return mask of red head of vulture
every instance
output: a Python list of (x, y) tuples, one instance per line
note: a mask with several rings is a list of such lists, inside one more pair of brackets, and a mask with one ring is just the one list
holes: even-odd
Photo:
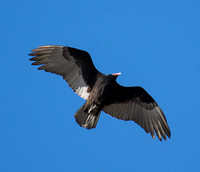
[(74, 114), (76, 121), (80, 126), (88, 129), (95, 128), (97, 124), (101, 111), (102, 111), (116, 118), (128, 121), (129, 120), (135, 121), (138, 124), (148, 133), (150, 133), (153, 138), (155, 138), (154, 130), (159, 139), (162, 140), (162, 136), (166, 141), (166, 135), (170, 138), (171, 135), (170, 130), (163, 112), (154, 99), (141, 87), (123, 87), (116, 82), (116, 78), (121, 74), (117, 73), (107, 75), (100, 72), (96, 69), (89, 54), (85, 51), (69, 47), (53, 45), (46, 45), (33, 50), (29, 56), (35, 56), (29, 60), (36, 61), (31, 65), (42, 65), (37, 69), (57, 74), (63, 76), (63, 78), (73, 90), (77, 94), (81, 97), (86, 100), (85, 104)]

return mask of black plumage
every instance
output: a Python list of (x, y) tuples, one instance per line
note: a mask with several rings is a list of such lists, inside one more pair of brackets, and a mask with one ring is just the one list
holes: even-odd
[(155, 137), (154, 131), (160, 140), (162, 140), (162, 136), (166, 141), (166, 135), (170, 138), (171, 135), (170, 130), (163, 112), (154, 99), (141, 87), (123, 87), (116, 82), (116, 79), (121, 73), (116, 73), (108, 75), (103, 74), (96, 69), (88, 52), (74, 48), (64, 46), (50, 45), (42, 46), (35, 49), (28, 55), (35, 56), (29, 60), (36, 61), (31, 65), (42, 65), (37, 69), (57, 74), (62, 76), (73, 90), (73, 91), (86, 100), (85, 104), (75, 113), (76, 122), (81, 126), (88, 129), (95, 128), (97, 123), (102, 109), (106, 113), (112, 116), (126, 121), (130, 120), (134, 121), (142, 127), (146, 132), (151, 134), (154, 139)]

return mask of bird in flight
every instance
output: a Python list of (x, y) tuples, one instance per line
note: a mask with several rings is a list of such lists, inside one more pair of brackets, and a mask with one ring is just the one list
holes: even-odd
[(41, 46), (36, 49), (31, 50), (30, 56), (34, 56), (29, 60), (34, 61), (31, 65), (42, 65), (37, 69), (63, 76), (63, 78), (73, 90), (77, 94), (81, 97), (86, 100), (86, 101), (78, 111), (74, 115), (77, 123), (82, 127), (89, 129), (96, 127), (101, 111), (102, 111), (116, 118), (127, 121), (134, 121), (144, 129), (146, 133), (150, 133), (153, 138), (155, 138), (155, 132), (161, 142), (163, 137), (166, 141), (166, 134), (170, 139), (171, 133), (163, 112), (156, 102), (143, 88), (138, 86), (134, 87), (126, 87), (122, 86), (116, 82), (117, 77), (122, 73), (115, 73), (107, 75), (100, 72), (96, 69), (88, 52), (71, 47), (54, 45), (44, 45), (46, 46)]

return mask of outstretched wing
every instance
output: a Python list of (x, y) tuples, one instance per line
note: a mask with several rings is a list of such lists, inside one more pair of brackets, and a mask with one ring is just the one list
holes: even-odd
[(88, 97), (90, 93), (91, 89), (94, 85), (98, 76), (103, 75), (103, 74), (98, 71), (95, 67), (89, 54), (85, 51), (69, 47), (64, 46), (50, 45), (45, 45), (47, 46), (42, 46), (37, 48), (31, 51), (34, 52), (28, 55), (32, 56), (36, 56), (30, 59), (32, 61), (36, 61), (31, 65), (43, 65), (38, 68), (39, 70), (43, 70), (63, 76), (63, 79), (66, 80), (69, 85), (73, 90), (76, 93), (83, 98), (87, 100)]
[(170, 130), (163, 112), (156, 102), (155, 101), (143, 88), (139, 87), (124, 87), (120, 85), (116, 82), (113, 86), (111, 93), (105, 106), (103, 109), (104, 112), (110, 115), (119, 119), (126, 120), (130, 120), (134, 121), (142, 127), (146, 132), (151, 134), (154, 139), (155, 137), (154, 131), (155, 131), (159, 139), (162, 140), (162, 136), (166, 141), (166, 135), (170, 138), (171, 135)]

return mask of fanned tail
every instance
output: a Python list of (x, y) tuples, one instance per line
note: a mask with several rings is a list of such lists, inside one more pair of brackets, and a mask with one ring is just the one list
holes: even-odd
[(91, 111), (90, 113), (84, 112), (85, 108), (85, 103), (75, 114), (74, 116), (76, 120), (76, 121), (80, 126), (88, 129), (95, 128), (97, 124), (100, 114), (100, 110), (98, 113), (99, 114), (93, 114)]

